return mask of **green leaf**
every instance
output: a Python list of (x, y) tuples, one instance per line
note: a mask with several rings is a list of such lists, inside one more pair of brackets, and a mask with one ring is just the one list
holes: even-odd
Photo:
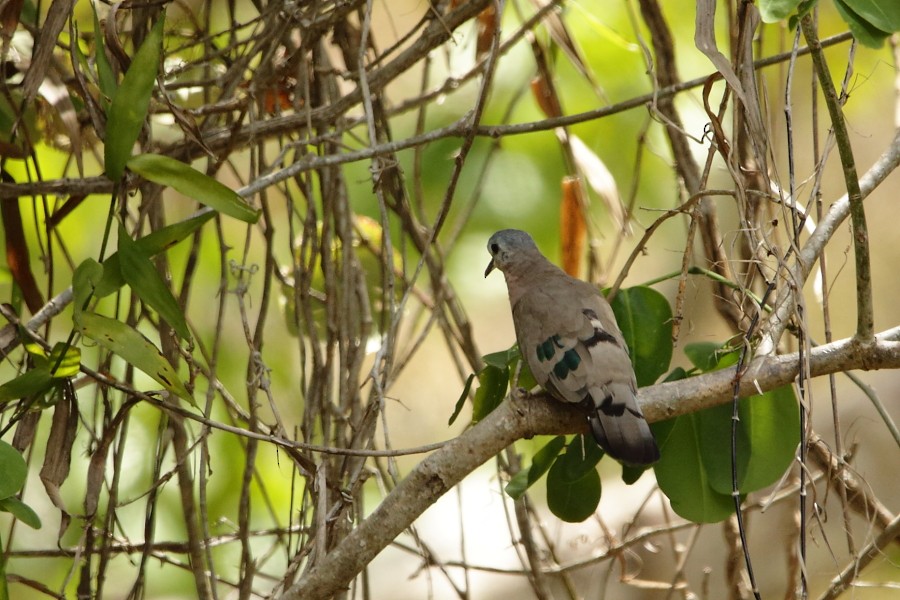
[(152, 342), (136, 330), (119, 321), (85, 311), (75, 320), (76, 329), (84, 335), (94, 340), (102, 346), (123, 358), (127, 362), (150, 376), (170, 392), (192, 403), (193, 401), (174, 369)]
[(767, 23), (773, 23), (784, 19), (791, 15), (802, 1), (800, 0), (758, 0), (758, 7), (763, 21)]
[(103, 109), (107, 110), (109, 106), (111, 98), (115, 95), (117, 88), (117, 84), (115, 76), (105, 51), (103, 30), (101, 28), (95, 2), (91, 2), (91, 6), (93, 11), (93, 17), (95, 48), (95, 61), (97, 72), (99, 86), (103, 95), (100, 99), (100, 104)]
[(592, 441), (586, 443), (585, 435), (575, 435), (568, 445), (566, 451), (557, 461), (564, 470), (562, 474), (568, 481), (575, 481), (581, 479), (587, 472), (595, 469), (597, 464), (604, 454), (603, 450), (597, 444)]
[(514, 500), (520, 499), (527, 489), (542, 477), (550, 468), (554, 460), (565, 445), (565, 436), (556, 436), (535, 454), (529, 467), (520, 470), (510, 481), (505, 488), (506, 493)]
[(881, 48), (886, 40), (891, 34), (877, 26), (858, 13), (844, 0), (834, 0), (835, 6), (841, 16), (848, 25), (854, 37), (862, 44), (871, 48)]
[[(699, 434), (699, 447), (702, 464), (711, 488), (721, 494), (730, 495), (732, 491), (731, 446), (731, 425), (732, 407), (730, 403), (705, 409), (695, 413), (695, 421)], [(739, 488), (750, 459), (750, 441), (743, 425), (740, 421), (736, 429), (737, 465)]]
[(491, 365), (487, 365), (478, 373), (479, 387), (476, 391), (473, 403), (473, 411), (472, 422), (478, 422), (499, 406), (506, 394), (508, 388), (509, 368), (500, 368)]
[(639, 387), (651, 385), (664, 373), (668, 370), (672, 355), (672, 312), (667, 299), (657, 291), (645, 286), (637, 286), (619, 290), (612, 303), (612, 307), (629, 349)]
[(792, 385), (786, 385), (759, 396), (755, 396), (745, 399), (740, 406), (741, 425), (749, 430), (747, 435), (751, 445), (751, 454), (747, 469), (741, 481), (740, 491), (743, 495), (764, 488), (778, 481), (794, 460), (800, 439), (800, 428), (799, 405)]
[(458, 417), (467, 400), (470, 389), (476, 375), (473, 373), (468, 376), (463, 390), (459, 398), (456, 403), (454, 410), (448, 421), (448, 426), (452, 425)]
[[(135, 242), (141, 254), (148, 257), (154, 256), (181, 241), (193, 233), (206, 222), (216, 215), (212, 212), (206, 212), (186, 220), (167, 226), (139, 239)], [(116, 252), (107, 258), (103, 264), (102, 278), (95, 283), (94, 293), (100, 298), (117, 291), (126, 282), (121, 273), (119, 252)]]
[(501, 369), (509, 368), (519, 357), (517, 345), (514, 345), (507, 350), (491, 353), (483, 356), (482, 359), (486, 365), (492, 366)]
[[(76, 269), (73, 275), (72, 285), (73, 289), (73, 307), (76, 317), (85, 307), (90, 298), (93, 294), (105, 275), (103, 266), (94, 259), (88, 258), (83, 261)], [(118, 266), (116, 270), (118, 274)]]
[(20, 453), (12, 446), (6, 442), (0, 440), (0, 499), (8, 498), (14, 495), (23, 487), (27, 473), (27, 467), (24, 459)]
[(628, 485), (631, 485), (640, 479), (640, 477), (650, 468), (646, 466), (637, 466), (622, 464), (622, 481)]
[(136, 242), (131, 239), (124, 227), (120, 223), (118, 233), (118, 251), (121, 273), (124, 279), (141, 300), (158, 312), (161, 317), (172, 326), (177, 335), (183, 339), (190, 339), (190, 332), (181, 308), (147, 255), (141, 251)]
[[(30, 397), (42, 393), (50, 388), (53, 384), (53, 379), (50, 374), (49, 370), (49, 366), (45, 365), (31, 369), (0, 386), (0, 405), (15, 399)], [(0, 467), (0, 472), (2, 472), (2, 467)], [(0, 498), (5, 497), (0, 494)]]
[(165, 13), (163, 13), (153, 27), (136, 53), (121, 83), (112, 98), (107, 117), (104, 157), (106, 175), (115, 182), (122, 177), (127, 162), (130, 157), (147, 115), (152, 92), (159, 68), (162, 46)]
[(165, 186), (169, 186), (182, 194), (206, 205), (221, 213), (248, 223), (257, 223), (261, 211), (251, 208), (242, 197), (228, 187), (216, 180), (179, 161), (163, 155), (146, 153), (132, 157), (127, 163), (128, 168), (148, 180)]
[[(738, 408), (739, 419), (737, 430), (738, 489), (743, 495), (764, 488), (778, 480), (793, 461), (799, 441), (799, 409), (793, 387), (788, 385), (763, 394), (741, 399)], [(703, 410), (696, 414), (699, 429), (701, 454), (711, 487), (721, 494), (732, 494), (731, 445), (731, 425), (732, 405), (728, 404)]]
[(52, 374), (52, 378), (63, 379), (72, 377), (78, 374), (80, 370), (80, 364), (81, 354), (80, 349), (70, 346), (63, 342), (59, 342), (53, 346), (48, 362), (51, 368), (56, 366), (59, 361), (59, 365)]
[(685, 519), (700, 523), (709, 523), (722, 521), (733, 513), (734, 507), (731, 496), (719, 493), (710, 486), (701, 455), (700, 429), (697, 424), (696, 414), (677, 417), (666, 428), (672, 427), (667, 435), (657, 437), (661, 452), (661, 459), (653, 466), (659, 486), (669, 499), (674, 511)]
[(873, 27), (884, 32), (891, 33), (900, 31), (900, 3), (895, 0), (840, 0), (862, 19), (868, 22)]
[(592, 468), (585, 471), (579, 479), (573, 480), (569, 478), (569, 471), (570, 465), (564, 456), (555, 461), (549, 471), (547, 478), (547, 499), (548, 507), (554, 515), (566, 522), (581, 522), (590, 517), (596, 510), (602, 493), (601, 480), (596, 470)]
[(684, 352), (687, 357), (696, 368), (703, 372), (708, 372), (717, 370), (731, 365), (736, 363), (739, 356), (739, 351), (732, 348), (726, 344), (711, 342), (698, 342), (685, 345)]
[(34, 529), (40, 529), (42, 525), (40, 519), (32, 508), (14, 496), (10, 496), (0, 500), (0, 511), (10, 512), (15, 518)]

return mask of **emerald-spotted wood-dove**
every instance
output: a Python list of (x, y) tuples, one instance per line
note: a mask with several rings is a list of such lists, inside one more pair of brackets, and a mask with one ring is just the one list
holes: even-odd
[(541, 254), (530, 235), (522, 231), (507, 229), (496, 232), (488, 241), (488, 250), (492, 257), (485, 273), (485, 278), (495, 267), (504, 273), (520, 352), (540, 385), (558, 400), (584, 405), (588, 410), (588, 420), (594, 438), (609, 455), (627, 464), (646, 465), (659, 459), (659, 451), (649, 427), (636, 401), (636, 380), (626, 344), (610, 306), (595, 286), (570, 276), (549, 261)]

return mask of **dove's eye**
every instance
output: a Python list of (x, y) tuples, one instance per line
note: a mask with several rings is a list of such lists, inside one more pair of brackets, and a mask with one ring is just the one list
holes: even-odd
[(494, 243), (490, 245), (490, 250), (492, 254), (495, 254), (499, 252), (499, 245), (495, 243)]

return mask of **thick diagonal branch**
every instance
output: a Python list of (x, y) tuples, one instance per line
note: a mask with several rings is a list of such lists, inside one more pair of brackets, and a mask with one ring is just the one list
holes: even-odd
[[(565, 434), (587, 430), (583, 413), (576, 407), (552, 401), (515, 401), (505, 402), (479, 423), (426, 458), (390, 493), (371, 515), (367, 518), (298, 582), (283, 594), (282, 600), (327, 598), (348, 587), (353, 578), (379, 553), (407, 528), (430, 506), (477, 467), (518, 439), (543, 434)], [(665, 383), (641, 389), (638, 398), (649, 421), (659, 421), (731, 401), (735, 370), (731, 368), (680, 381)], [(808, 358), (812, 376), (853, 369), (900, 368), (900, 326), (878, 335), (874, 344), (861, 344), (854, 337), (814, 348)], [(741, 396), (749, 396), (791, 383), (798, 373), (799, 359), (797, 352), (778, 356), (760, 357), (753, 361), (741, 379)]]

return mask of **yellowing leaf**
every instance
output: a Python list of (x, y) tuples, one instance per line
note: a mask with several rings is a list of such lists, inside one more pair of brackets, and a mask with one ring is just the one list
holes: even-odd
[(122, 322), (93, 313), (84, 311), (75, 320), (76, 329), (81, 333), (122, 358), (127, 362), (150, 376), (170, 392), (192, 403), (192, 399), (172, 366), (152, 342), (139, 332)]

